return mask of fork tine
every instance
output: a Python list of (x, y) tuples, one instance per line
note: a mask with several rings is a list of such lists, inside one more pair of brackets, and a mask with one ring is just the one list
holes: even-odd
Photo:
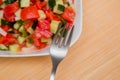
[(62, 26), (62, 23), (60, 23), (58, 28), (53, 38), (53, 41), (51, 42), (56, 43), (57, 39), (58, 37), (59, 39), (58, 35), (59, 31)]
[(74, 29), (74, 25), (70, 31), (68, 39), (66, 41), (66, 45), (63, 46), (70, 46), (70, 45), (72, 38)]

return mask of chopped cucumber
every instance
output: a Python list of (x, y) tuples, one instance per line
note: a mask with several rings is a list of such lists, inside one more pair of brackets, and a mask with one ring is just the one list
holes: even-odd
[(20, 51), (20, 46), (17, 44), (11, 44), (13, 45), (9, 45), (9, 50), (12, 52), (16, 52)]
[(0, 44), (0, 50), (8, 50), (8, 47), (4, 46), (6, 45)]
[(30, 0), (19, 0), (19, 3), (20, 7), (26, 7), (30, 6)]
[(58, 4), (58, 10), (64, 12), (65, 6), (60, 4)]
[(8, 30), (8, 33), (14, 33), (14, 30), (12, 28)]
[(34, 45), (28, 42), (26, 42), (26, 46), (28, 47), (32, 47), (30, 46)]
[(41, 38), (41, 42), (44, 42), (49, 44), (53, 41), (52, 40), (51, 38), (47, 39), (45, 38)]
[(37, 26), (38, 21), (34, 21), (32, 27), (32, 28), (34, 31)]
[(1, 25), (6, 25), (13, 26), (14, 22), (8, 22), (7, 20), (1, 19)]
[(58, 4), (54, 7), (53, 13), (54, 12), (58, 14), (62, 14), (65, 8), (64, 5)]
[(20, 35), (17, 39), (20, 44), (22, 44), (25, 40), (26, 38), (21, 36)]
[(40, 18), (38, 19), (45, 19), (46, 17), (46, 15), (43, 10), (38, 10), (38, 11)]
[(28, 34), (26, 30), (25, 30), (23, 26), (22, 25), (19, 29), (19, 30), (22, 34), (23, 37), (26, 37)]
[(33, 31), (32, 27), (28, 28), (27, 31), (31, 34), (35, 33), (34, 32), (34, 29)]
[(52, 33), (56, 33), (57, 30), (59, 26), (60, 22), (61, 21), (58, 21), (52, 20), (50, 26), (50, 30)]
[(22, 26), (22, 21), (17, 21), (14, 25), (13, 27), (17, 30)]
[(56, 0), (48, 0), (48, 4), (51, 9), (53, 9), (56, 4)]
[(56, 0), (56, 4), (59, 4), (64, 5), (63, 2), (63, 0)]
[(0, 5), (1, 8), (5, 8), (7, 4), (5, 2)]
[(6, 4), (10, 4), (14, 2), (16, 0), (5, 0), (5, 2)]

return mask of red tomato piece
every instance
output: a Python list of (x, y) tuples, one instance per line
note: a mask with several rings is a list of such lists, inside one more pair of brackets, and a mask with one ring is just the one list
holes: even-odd
[(53, 34), (49, 31), (47, 30), (42, 30), (41, 29), (40, 34), (43, 36), (41, 37), (48, 38), (52, 37)]
[(65, 10), (62, 15), (63, 18), (68, 21), (72, 23), (74, 22), (75, 14), (74, 9), (73, 11), (72, 7), (69, 7), (65, 8)]
[(5, 36), (0, 37), (0, 44), (8, 45), (9, 44), (17, 43), (17, 39), (11, 35), (9, 34), (8, 34), (4, 37)]
[(40, 37), (48, 38), (52, 37), (53, 34), (49, 31), (48, 30), (44, 30), (37, 26), (35, 30), (35, 33), (34, 33), (37, 38), (42, 38)]
[(21, 10), (21, 18), (24, 22), (26, 20), (31, 20), (39, 18), (39, 16), (37, 8), (34, 6), (29, 6), (31, 7), (27, 7)]
[(27, 30), (29, 28), (33, 25), (33, 22), (32, 21), (28, 21), (24, 26), (25, 29)]
[(2, 0), (0, 0), (0, 6), (2, 4)]
[(46, 43), (42, 43), (40, 39), (34, 38), (33, 37), (34, 43), (34, 45), (39, 49), (45, 48), (47, 45)]
[(38, 22), (38, 26), (43, 29), (50, 30), (50, 22), (47, 20), (39, 20)]
[(7, 32), (10, 28), (10, 26), (6, 25), (1, 27), (3, 28), (2, 29)]
[(35, 3), (37, 1), (35, 0), (29, 0), (33, 3)]
[(9, 14), (5, 13), (4, 12), (4, 17), (7, 21), (12, 22), (16, 21), (15, 20), (15, 15), (12, 13)]
[(40, 33), (41, 29), (37, 26), (34, 33), (34, 36), (39, 39), (40, 37), (41, 39), (41, 34)]
[(13, 2), (15, 3), (9, 4), (4, 8), (4, 13), (9, 14), (14, 13), (19, 9), (18, 2)]
[(18, 2), (13, 2), (15, 3), (9, 4), (4, 8), (4, 17), (7, 21), (12, 22), (16, 21), (15, 20), (15, 16), (14, 13), (18, 10), (19, 6), (18, 8)]
[(60, 21), (60, 18), (56, 15), (49, 9), (48, 10), (44, 10), (47, 18), (48, 19), (51, 21), (51, 20), (55, 20)]
[(45, 1), (43, 2), (37, 1), (35, 4), (38, 9), (41, 9), (47, 5), (47, 2)]

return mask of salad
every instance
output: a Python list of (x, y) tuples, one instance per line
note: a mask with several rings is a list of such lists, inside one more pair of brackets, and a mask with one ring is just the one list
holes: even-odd
[[(74, 0), (73, 0), (70, 2), (69, 2), (66, 0), (0, 0), (0, 50), (6, 51), (17, 52), (23, 52), (26, 48), (26, 50), (29, 49), (29, 50), (34, 47), (34, 49), (38, 50), (42, 49), (46, 47), (50, 44), (55, 33), (60, 24), (62, 24), (61, 32), (63, 28), (64, 29), (68, 30), (68, 27), (72, 27), (74, 20), (75, 16), (74, 5)], [(61, 36), (61, 33), (60, 34)]]

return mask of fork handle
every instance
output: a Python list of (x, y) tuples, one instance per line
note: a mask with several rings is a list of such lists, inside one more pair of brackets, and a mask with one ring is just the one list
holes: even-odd
[(55, 80), (55, 77), (57, 69), (58, 64), (54, 64), (53, 62), (53, 66), (50, 78), (50, 80)]

